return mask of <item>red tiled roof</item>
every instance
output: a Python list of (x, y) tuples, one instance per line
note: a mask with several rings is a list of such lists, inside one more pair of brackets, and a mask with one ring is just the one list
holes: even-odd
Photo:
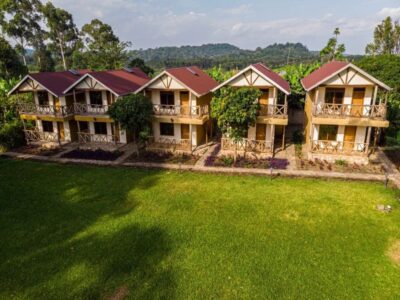
[(90, 75), (115, 93), (121, 96), (130, 93), (134, 92), (138, 89), (143, 85), (149, 81), (149, 77), (141, 70), (138, 68), (132, 68), (130, 72), (126, 70), (116, 70), (100, 71), (90, 72), (89, 75)]
[(273, 71), (261, 63), (258, 63), (251, 65), (265, 76), (271, 80), (278, 85), (278, 86), (289, 94), (290, 94), (290, 90), (291, 91), (289, 83), (278, 74)]
[(343, 68), (349, 65), (350, 64), (349, 62), (339, 61), (333, 61), (328, 63), (327, 63), (322, 66), (301, 80), (301, 82), (305, 90), (309, 90), (315, 86), (315, 85), (328, 79), (334, 74), (336, 73)]
[(71, 85), (85, 74), (89, 72), (89, 70), (77, 70), (75, 75), (71, 71), (49, 72), (32, 73), (28, 75), (48, 90), (54, 94), (58, 96), (63, 95), (64, 90)]
[(170, 68), (165, 71), (170, 74), (187, 87), (192, 90), (200, 96), (204, 95), (210, 92), (214, 87), (218, 86), (218, 82), (213, 79), (206, 73), (196, 66), (192, 66), (188, 67)]

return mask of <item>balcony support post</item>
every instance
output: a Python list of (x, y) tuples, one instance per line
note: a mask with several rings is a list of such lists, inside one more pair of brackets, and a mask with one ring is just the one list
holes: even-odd
[(365, 154), (368, 155), (369, 146), (371, 134), (371, 127), (368, 127), (367, 134), (366, 149)]
[(286, 126), (283, 126), (282, 142), (282, 150), (285, 150), (285, 138)]
[[(372, 104), (375, 105), (376, 103), (378, 88), (377, 84), (376, 86), (375, 84), (374, 91), (374, 92)], [(379, 104), (381, 104), (381, 100), (380, 99)]]
[(270, 136), (271, 144), (271, 148), (272, 156), (274, 156), (274, 125), (271, 125)]

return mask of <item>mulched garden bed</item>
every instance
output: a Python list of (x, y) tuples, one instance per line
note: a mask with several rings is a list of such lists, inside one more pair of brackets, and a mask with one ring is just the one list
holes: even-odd
[(378, 163), (370, 162), (369, 164), (365, 165), (354, 163), (350, 163), (344, 160), (338, 160), (334, 162), (329, 162), (325, 160), (318, 159), (310, 160), (296, 158), (296, 165), (299, 170), (322, 171), (332, 172), (355, 173), (380, 174), (385, 174), (385, 169), (382, 164)]
[(286, 169), (289, 164), (289, 161), (285, 159), (271, 158), (273, 157), (267, 158), (251, 158), (242, 156), (238, 156), (235, 164), (233, 156), (229, 155), (218, 155), (221, 146), (217, 146), (211, 154), (206, 160), (205, 163), (206, 166), (221, 167), (230, 167), (245, 168), (268, 169), (272, 168), (275, 169), (282, 169), (280, 170)]
[(53, 156), (65, 150), (59, 147), (51, 148), (47, 148), (35, 145), (27, 145), (11, 150), (15, 152), (23, 154), (35, 155), (44, 156)]
[(80, 149), (76, 149), (62, 155), (61, 157), (64, 158), (81, 159), (96, 160), (109, 161), (113, 161), (115, 160), (123, 154), (123, 152), (117, 150), (115, 151), (108, 151), (100, 149), (94, 150)]
[(178, 153), (162, 152), (148, 151), (144, 151), (139, 153), (139, 157), (137, 154), (133, 154), (128, 160), (132, 162), (138, 162), (159, 163), (177, 164), (190, 165), (194, 165), (200, 157), (195, 155)]
[(400, 171), (400, 148), (394, 148), (392, 149), (386, 149), (383, 151), (388, 158), (394, 163), (398, 170), (399, 169)]

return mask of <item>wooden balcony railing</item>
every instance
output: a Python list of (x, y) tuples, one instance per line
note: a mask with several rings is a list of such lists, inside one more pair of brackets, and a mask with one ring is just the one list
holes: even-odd
[(85, 132), (78, 132), (78, 139), (79, 143), (84, 144), (94, 143), (97, 144), (114, 144), (118, 143), (118, 137), (114, 135), (98, 134), (93, 134)]
[(334, 154), (366, 154), (368, 150), (367, 143), (345, 142), (338, 141), (320, 140), (314, 140), (311, 144), (311, 152), (315, 153)]
[(55, 105), (38, 105), (34, 103), (22, 103), (18, 105), (18, 109), (20, 113), (27, 114), (41, 115), (64, 116), (71, 115), (75, 112), (72, 106), (62, 105), (61, 106)]
[(381, 119), (386, 119), (387, 108), (385, 104), (373, 105), (363, 105), (341, 104), (335, 104), (323, 103), (321, 104), (316, 104), (314, 107), (314, 115), (322, 117), (335, 117), (339, 118), (352, 117), (362, 118)]
[(33, 142), (58, 142), (58, 134), (55, 132), (43, 132), (36, 130), (24, 130), (24, 132), (26, 140), (28, 143)]
[(82, 103), (74, 103), (74, 110), (75, 114), (80, 115), (103, 115), (107, 114), (109, 106), (107, 105), (90, 104)]
[(287, 105), (283, 104), (283, 105), (276, 104), (278, 105), (260, 105), (259, 116), (268, 116), (280, 118), (287, 117)]
[(257, 140), (243, 139), (237, 142), (229, 138), (221, 138), (221, 150), (236, 151), (234, 150), (241, 151), (256, 152), (265, 153), (272, 152), (272, 142), (262, 141)]
[(209, 111), (209, 109), (207, 105), (203, 106), (189, 106), (173, 105), (169, 105), (153, 104), (153, 110), (155, 115), (177, 116), (194, 117), (201, 117), (205, 115), (208, 115)]
[(160, 137), (156, 139), (154, 137), (150, 137), (148, 141), (149, 146), (147, 147), (151, 149), (170, 150), (192, 151), (191, 147), (190, 140), (191, 139), (176, 139), (172, 137)]

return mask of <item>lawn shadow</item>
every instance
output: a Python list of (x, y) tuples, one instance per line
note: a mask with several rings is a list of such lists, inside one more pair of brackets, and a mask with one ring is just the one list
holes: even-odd
[[(170, 253), (169, 242), (163, 228), (151, 224), (144, 226), (135, 223), (134, 216), (127, 222), (119, 222), (118, 218), (125, 218), (127, 214), (132, 214), (140, 203), (135, 196), (135, 190), (149, 189), (156, 184), (160, 177), (160, 171), (151, 171), (92, 167), (62, 166), (54, 164), (0, 160), (0, 234), (2, 238), (0, 273), (0, 296), (13, 295), (30, 298), (83, 298), (94, 299), (108, 297), (123, 287), (128, 294), (136, 298), (173, 297), (174, 289), (174, 280), (172, 271), (159, 265)], [(109, 177), (119, 178), (117, 185), (110, 184)], [(109, 223), (111, 228), (97, 228)], [(42, 182), (49, 182), (45, 187)]]

